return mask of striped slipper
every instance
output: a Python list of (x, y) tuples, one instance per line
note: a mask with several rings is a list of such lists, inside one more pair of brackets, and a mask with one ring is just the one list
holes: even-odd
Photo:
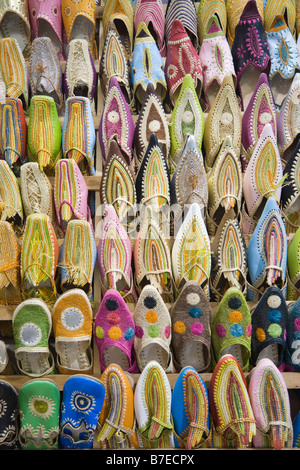
[(159, 364), (155, 361), (150, 361), (140, 375), (135, 388), (134, 395), (134, 406), (137, 425), (137, 434), (140, 447), (146, 449), (160, 449), (173, 448), (174, 444), (173, 427), (171, 413), (171, 389), (169, 381), (165, 372)]
[(0, 221), (0, 245), (1, 249), (0, 266), (0, 303), (6, 304), (17, 303), (21, 302), (20, 283), (20, 258), (21, 250), (20, 243), (10, 223), (4, 221)]
[(24, 216), (23, 207), (20, 188), (17, 178), (5, 160), (0, 160), (0, 216), (1, 220), (5, 220), (11, 223), (14, 228), (18, 231), (20, 230), (23, 224)]
[(165, 33), (167, 44), (168, 44), (170, 38), (172, 25), (175, 19), (181, 21), (187, 32), (195, 49), (198, 50), (199, 42), (198, 36), (197, 19), (197, 14), (195, 5), (193, 0), (169, 0), (167, 6), (165, 18)]

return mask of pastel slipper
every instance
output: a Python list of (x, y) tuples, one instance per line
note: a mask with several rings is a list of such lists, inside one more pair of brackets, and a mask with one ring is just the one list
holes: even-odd
[(159, 50), (162, 57), (166, 56), (165, 28), (165, 10), (163, 0), (137, 0), (135, 3), (135, 10), (134, 21), (135, 31), (137, 31), (140, 23), (144, 22), (149, 29), (157, 44)]
[(77, 374), (67, 379), (63, 387), (61, 407), (60, 426), (59, 442), (60, 448), (67, 449), (89, 449), (93, 448), (93, 442), (100, 413), (103, 405), (105, 393), (105, 387), (99, 379), (86, 375)]
[(0, 425), (0, 431), (1, 439), (0, 450), (14, 450), (19, 448), (19, 422), (18, 417), (19, 413), (18, 400), (18, 395), (19, 391), (12, 385), (8, 382), (0, 379), (0, 400), (2, 404), (2, 411)]

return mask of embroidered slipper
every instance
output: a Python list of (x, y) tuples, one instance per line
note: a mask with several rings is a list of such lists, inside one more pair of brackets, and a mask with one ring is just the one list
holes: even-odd
[(266, 124), (270, 124), (276, 141), (277, 137), (278, 127), (278, 120), (272, 92), (269, 83), (267, 74), (261, 73), (257, 81), (255, 89), (243, 114), (242, 121), (241, 150), (241, 158), (243, 171), (244, 173), (254, 150), (257, 142)]
[(192, 203), (184, 220), (175, 237), (172, 249), (172, 267), (175, 285), (178, 294), (186, 282), (190, 280), (196, 281), (203, 289), (207, 296), (209, 296), (209, 279), (211, 268), (211, 257), (210, 242), (205, 223), (203, 219), (200, 207), (197, 203)]
[(41, 95), (52, 96), (56, 104), (57, 108), (58, 114), (62, 116), (63, 110), (62, 76), (62, 70), (61, 65), (50, 38), (48, 37), (39, 37), (33, 40), (32, 44), (29, 67), (30, 85), (32, 96)]
[[(231, 48), (235, 38), (236, 27), (238, 26), (241, 16), (249, 0), (227, 0), (226, 3), (227, 25), (227, 38), (230, 48)], [(261, 18), (264, 22), (264, 0), (256, 0), (257, 6)]]
[(73, 219), (68, 223), (63, 243), (60, 248), (59, 261), (60, 287), (63, 292), (70, 289), (77, 288), (83, 289), (91, 301), (93, 300), (93, 278), (97, 254), (97, 250), (92, 226), (89, 221)]
[(187, 449), (196, 449), (208, 447), (210, 432), (210, 424), (209, 409), (208, 392), (205, 384), (202, 378), (199, 374), (193, 367), (187, 366), (180, 373), (176, 381), (172, 392), (171, 411), (174, 424), (174, 429), (175, 447)]
[(39, 37), (49, 37), (60, 60), (64, 60), (63, 45), (63, 26), (61, 6), (61, 0), (52, 0), (51, 3), (47, 2), (41, 2), (38, 0), (28, 0), (28, 5), (33, 39)]
[(110, 289), (103, 295), (102, 300), (95, 318), (94, 325), (94, 331), (95, 339), (98, 350), (101, 369), (102, 373), (110, 364), (118, 364), (124, 371), (136, 373), (138, 370), (136, 363), (135, 351), (133, 347), (135, 334), (135, 326), (133, 316), (118, 290)]
[(6, 96), (10, 98), (19, 98), (22, 102), (24, 110), (27, 113), (29, 102), (29, 85), (27, 65), (18, 42), (12, 37), (0, 38), (0, 68), (6, 89)]
[(242, 106), (242, 110), (246, 109), (255, 90), (261, 73), (269, 74), (271, 65), (268, 42), (262, 19), (259, 13), (258, 6), (255, 0), (249, 0), (246, 4), (243, 10), (235, 30), (235, 37), (231, 49), (235, 69), (237, 78), (237, 90), (241, 98)]
[[(226, 16), (225, 17), (225, 29), (222, 29), (218, 14), (216, 13), (203, 21), (207, 22), (200, 48), (199, 57), (202, 68), (203, 76), (203, 91), (206, 105), (208, 109), (211, 107), (226, 75), (232, 75), (235, 84), (236, 82), (236, 75), (232, 55), (226, 36)], [(226, 15), (225, 2), (223, 0), (217, 4), (215, 1), (212, 5), (212, 8), (220, 6), (220, 8), (225, 8), (225, 15)], [(206, 0), (202, 1), (203, 6), (210, 11), (211, 8), (209, 4)], [(198, 16), (201, 8), (199, 5)], [(198, 27), (199, 35), (200, 34), (199, 27)]]
[(294, 2), (290, 2), (289, 0), (264, 0), (264, 24), (266, 32), (269, 32), (272, 26), (274, 20), (277, 15), (280, 14), (286, 19), (287, 25), (291, 32), (294, 37), (296, 32), (295, 30), (296, 26), (296, 8)]
[(51, 301), (56, 298), (57, 292), (55, 282), (55, 278), (57, 267), (59, 252), (58, 241), (49, 216), (45, 214), (38, 214), (32, 213), (27, 218), (22, 239), (20, 271), (21, 273), (21, 286), (23, 294), (26, 298), (38, 296), (46, 302)]
[(127, 232), (129, 233), (134, 229), (133, 218), (135, 212), (136, 200), (135, 176), (131, 168), (123, 156), (119, 145), (115, 139), (112, 139), (110, 145), (102, 175), (100, 186), (100, 198), (101, 202), (105, 207), (111, 205), (114, 207), (119, 220), (124, 226)]
[(183, 80), (177, 100), (171, 114), (169, 131), (170, 129), (170, 134), (171, 144), (169, 164), (171, 173), (173, 172), (179, 160), (185, 146), (188, 135), (194, 135), (200, 152), (201, 152), (204, 129), (204, 115), (195, 89), (193, 80), (191, 75), (187, 74)]
[(45, 379), (42, 380), (36, 379), (28, 382), (21, 387), (19, 392), (18, 399), (20, 414), (20, 428), (19, 439), (22, 450), (58, 450), (59, 425), (60, 411), (60, 392), (54, 381)]
[(299, 72), (300, 68), (300, 54), (295, 40), (284, 18), (280, 13), (275, 18), (272, 25), (267, 34), (269, 48), (271, 61), (271, 67), (269, 75), (270, 86), (272, 91), (275, 103), (279, 108), (282, 104), (283, 100), (288, 93), (296, 72)]
[(24, 213), (19, 183), (17, 178), (5, 160), (0, 160), (0, 216), (1, 220), (5, 220), (10, 223), (17, 232), (20, 231), (24, 221)]
[(60, 423), (59, 446), (64, 449), (89, 449), (93, 448), (93, 442), (100, 413), (103, 405), (105, 393), (105, 388), (102, 382), (97, 378), (86, 375), (77, 374), (67, 379), (63, 387), (61, 409)]
[(214, 369), (223, 355), (229, 354), (235, 358), (239, 364), (240, 368), (244, 371), (249, 370), (249, 361), (251, 353), (251, 314), (245, 298), (241, 291), (235, 287), (230, 287), (225, 293), (217, 308), (213, 318), (211, 338), (212, 346), (212, 368)]
[(19, 98), (6, 98), (0, 101), (0, 158), (5, 160), (18, 178), (20, 175), (20, 167), (27, 162), (27, 124), (25, 119), (25, 115), (22, 102)]
[(233, 145), (232, 137), (229, 135), (224, 138), (219, 152), (216, 157), (207, 177), (208, 191), (207, 227), (210, 235), (214, 235), (223, 217), (229, 210), (233, 209), (237, 217), (240, 213), (242, 201), (242, 170), (240, 154), (237, 154)]
[(232, 75), (226, 75), (211, 107), (208, 112), (205, 122), (203, 141), (203, 146), (205, 162), (207, 172), (211, 168), (224, 140), (226, 136), (231, 136), (233, 147), (237, 156), (240, 155), (241, 143), (242, 117), (241, 111), (235, 90), (235, 85)]
[(172, 26), (174, 19), (181, 21), (188, 34), (195, 49), (198, 50), (199, 41), (198, 37), (197, 22), (197, 14), (195, 5), (193, 0), (168, 0), (167, 5), (165, 17), (165, 36), (167, 44), (168, 44), (170, 38)]
[(158, 362), (151, 360), (146, 366), (140, 375), (137, 382), (134, 393), (134, 406), (137, 425), (137, 432), (140, 448), (149, 449), (155, 449), (174, 448), (173, 427), (171, 413), (171, 389), (169, 381), (165, 372)]
[(141, 222), (140, 230), (137, 236), (134, 247), (133, 256), (134, 254), (135, 275), (136, 287), (139, 294), (145, 285), (152, 284), (163, 298), (165, 302), (172, 302), (173, 298), (173, 281), (171, 259), (169, 241), (163, 230), (159, 227), (154, 216), (152, 207), (149, 204), (146, 208), (145, 213)]
[(137, 302), (137, 297), (133, 283), (132, 264), (132, 248), (130, 240), (125, 228), (120, 221), (113, 206), (111, 205), (107, 207), (104, 215), (101, 235), (97, 249), (97, 263), (99, 269), (102, 295), (104, 295), (107, 290), (112, 289), (117, 290), (126, 302)]
[(280, 370), (284, 370), (284, 355), (286, 347), (286, 338), (288, 322), (288, 308), (284, 297), (280, 289), (276, 286), (271, 286), (265, 291), (257, 304), (251, 312), (252, 324), (251, 356), (250, 361), (253, 366), (257, 365), (261, 358), (266, 358), (271, 359)]
[(19, 391), (12, 385), (8, 382), (0, 379), (0, 400), (2, 405), (2, 409), (0, 425), (0, 433), (1, 437), (0, 450), (14, 450), (19, 449), (19, 423), (18, 416), (19, 412), (18, 401), (18, 397)]
[(281, 373), (272, 361), (268, 358), (264, 358), (259, 361), (255, 368), (251, 371), (248, 389), (250, 399), (256, 423), (256, 434), (253, 438), (253, 448), (271, 448), (278, 450), (285, 448), (291, 448), (293, 441), (293, 429), (291, 417), (290, 402), (287, 386)]
[(45, 302), (40, 299), (27, 299), (19, 304), (14, 311), (12, 321), (13, 333), (15, 345), (15, 356), (18, 368), (21, 373), (32, 377), (41, 377), (53, 373), (54, 367), (54, 360), (48, 344), (52, 326), (52, 320), (50, 311)]
[(74, 159), (83, 175), (93, 176), (96, 174), (95, 169), (95, 157), (96, 135), (92, 112), (92, 107), (89, 98), (82, 96), (72, 96), (66, 99), (64, 119), (62, 130), (62, 142), (63, 158)]
[[(61, 127), (55, 102), (52, 97), (44, 95), (36, 95), (31, 98), (30, 105), (30, 111), (28, 127), (27, 144), (28, 155), (29, 161), (35, 161), (39, 163), (40, 169), (51, 175), (53, 174), (56, 163), (62, 156), (62, 134)], [(37, 134), (40, 138), (36, 138)]]
[(109, 23), (112, 22), (115, 26), (121, 39), (121, 40), (125, 47), (130, 58), (132, 53), (133, 48), (134, 36), (134, 9), (131, 0), (105, 0), (104, 5), (102, 20), (104, 37), (106, 36)]
[(170, 312), (172, 324), (172, 347), (174, 363), (178, 371), (187, 366), (191, 366), (199, 372), (203, 372), (208, 370), (211, 362), (211, 333), (212, 313), (209, 302), (205, 293), (198, 283), (194, 281), (188, 281), (184, 286), (176, 301), (172, 306)]
[(256, 424), (247, 389), (247, 384), (245, 376), (237, 360), (231, 354), (225, 354), (218, 362), (213, 372), (209, 387), (209, 401), (213, 424), (213, 446), (216, 448), (242, 448), (249, 447), (256, 432)]
[(140, 23), (144, 22), (148, 28), (156, 42), (160, 53), (162, 57), (166, 56), (165, 28), (165, 11), (164, 7), (163, 0), (136, 0), (135, 4), (135, 8), (134, 21), (135, 31), (137, 31)]
[(300, 280), (300, 262), (299, 258), (300, 236), (300, 230), (299, 228), (295, 234), (294, 234), (292, 239), (288, 246), (287, 256), (288, 276), (288, 300), (297, 300), (299, 296)]
[(208, 0), (200, 0), (197, 12), (197, 27), (200, 47), (202, 46), (204, 39), (205, 35), (209, 28), (208, 25), (213, 17), (216, 19), (219, 24), (221, 30), (226, 37), (227, 24), (227, 20), (226, 5), (225, 0), (221, 0), (213, 3)]
[(54, 305), (52, 312), (53, 331), (55, 340), (55, 349), (57, 356), (57, 363), (58, 369), (60, 374), (91, 373), (92, 371), (93, 359), (91, 346), (91, 342), (93, 326), (93, 314), (91, 304), (85, 292), (81, 289), (71, 289), (60, 296)]
[(150, 285), (144, 287), (140, 295), (133, 314), (133, 318), (135, 326), (134, 348), (136, 353), (138, 368), (142, 371), (151, 360), (155, 359), (166, 372), (174, 372), (173, 361), (170, 348), (171, 340), (171, 320), (168, 308), (156, 288)]
[(149, 83), (147, 87), (135, 125), (133, 142), (135, 161), (137, 168), (139, 168), (148, 147), (151, 135), (155, 133), (164, 156), (168, 161), (171, 144), (170, 141), (169, 125), (165, 111), (160, 100), (155, 91), (153, 84)]
[(181, 21), (177, 19), (174, 19), (170, 32), (167, 48), (166, 60), (165, 64), (166, 78), (170, 99), (173, 106), (174, 106), (177, 100), (184, 77), (189, 73), (192, 77), (196, 93), (200, 100), (201, 95), (203, 78), (202, 65), (198, 54), (190, 39), (188, 34)]
[(20, 303), (21, 299), (20, 284), (20, 258), (21, 250), (20, 243), (12, 226), (9, 222), (4, 221), (0, 221), (0, 245), (1, 249), (0, 266), (0, 304), (9, 304)]
[(300, 157), (300, 143), (299, 140), (293, 152), (284, 168), (283, 174), (285, 181), (282, 187), (280, 203), (282, 215), (284, 219), (287, 233), (286, 235), (295, 234), (300, 226), (299, 195), (300, 186), (298, 180)]
[(139, 25), (135, 35), (134, 45), (131, 63), (131, 81), (134, 95), (137, 107), (143, 103), (148, 83), (152, 83), (155, 91), (163, 103), (167, 93), (167, 85), (164, 70), (164, 62), (157, 45), (149, 30), (144, 22), (139, 24)]
[(138, 448), (138, 444), (135, 429), (134, 402), (134, 396), (133, 389), (127, 374), (122, 369), (118, 364), (111, 364), (106, 368), (101, 376), (101, 381), (105, 388), (105, 394), (103, 406), (99, 418), (98, 425), (100, 429), (97, 439), (102, 449), (127, 449)]
[(238, 218), (232, 208), (223, 217), (213, 239), (211, 244), (212, 258), (211, 262), (212, 266), (210, 280), (210, 285), (211, 301), (220, 301), (229, 287), (237, 287), (246, 297), (247, 291), (247, 265), (246, 246), (243, 234), (240, 226)]
[(31, 27), (29, 17), (28, 5), (27, 2), (22, 2), (11, 0), (2, 3), (0, 10), (0, 19), (1, 37), (12, 37), (17, 40), (21, 50), (24, 57), (28, 58), (30, 53), (31, 33)]
[(106, 162), (111, 141), (115, 139), (118, 143), (126, 161), (130, 166), (132, 159), (132, 151), (134, 128), (134, 121), (129, 107), (123, 94), (117, 78), (115, 76), (110, 79), (108, 91), (104, 103), (103, 109), (101, 115), (98, 133), (99, 141), (103, 160)]

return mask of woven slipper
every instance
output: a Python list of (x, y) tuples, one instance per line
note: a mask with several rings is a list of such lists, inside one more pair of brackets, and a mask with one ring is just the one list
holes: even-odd
[(12, 304), (21, 302), (20, 283), (20, 258), (21, 250), (20, 243), (10, 223), (5, 221), (0, 221), (0, 244), (1, 248), (0, 267), (0, 304)]
[(17, 178), (5, 160), (0, 160), (0, 218), (12, 224), (15, 230), (20, 231), (23, 225), (24, 217), (24, 213), (19, 183)]
[(90, 222), (82, 220), (71, 220), (68, 224), (63, 243), (60, 248), (59, 261), (60, 287), (63, 292), (70, 289), (77, 288), (83, 289), (91, 301), (93, 300), (93, 278), (97, 254), (97, 250), (93, 230)]
[(155, 359), (166, 372), (174, 372), (173, 361), (170, 348), (171, 342), (171, 320), (168, 308), (156, 288), (150, 285), (144, 287), (140, 295), (133, 314), (135, 329), (134, 347), (136, 354), (138, 366), (141, 372), (145, 368), (148, 362)]
[(0, 450), (14, 450), (19, 449), (19, 443), (18, 439), (19, 435), (19, 426), (18, 415), (19, 411), (18, 404), (18, 395), (19, 391), (15, 387), (9, 383), (1, 379), (0, 384), (0, 400), (2, 404), (2, 411), (0, 425), (0, 431), (1, 439)]
[(191, 366), (199, 372), (203, 372), (208, 370), (211, 362), (211, 332), (212, 314), (209, 302), (205, 293), (198, 283), (194, 281), (188, 281), (184, 286), (176, 301), (172, 306), (170, 312), (172, 324), (172, 340), (171, 344), (173, 353), (174, 364), (178, 372), (184, 367)]
[(187, 74), (183, 80), (177, 100), (171, 114), (170, 125), (170, 134), (171, 144), (169, 166), (172, 174), (179, 160), (185, 146), (187, 137), (190, 135), (194, 135), (200, 152), (201, 152), (204, 129), (204, 114), (194, 86), (193, 80), (190, 74)]
[(251, 371), (248, 389), (250, 399), (256, 423), (256, 434), (253, 438), (253, 448), (271, 448), (278, 450), (285, 448), (291, 448), (293, 441), (293, 429), (291, 417), (290, 402), (289, 396), (286, 384), (282, 375), (272, 361), (268, 358), (264, 358), (259, 361), (255, 368)]
[(145, 23), (155, 40), (157, 44), (160, 53), (162, 57), (166, 56), (165, 28), (165, 12), (164, 5), (162, 0), (137, 0), (135, 3), (135, 8), (134, 21), (135, 31), (137, 31), (140, 23), (143, 22)]
[(175, 448), (196, 449), (208, 447), (210, 432), (210, 422), (209, 411), (208, 392), (205, 384), (202, 378), (199, 374), (193, 367), (187, 366), (180, 373), (175, 383), (172, 393), (171, 411), (174, 424), (174, 428)]
[(135, 162), (138, 169), (143, 159), (149, 144), (150, 138), (153, 133), (155, 132), (164, 157), (168, 160), (170, 149), (170, 140), (169, 125), (165, 111), (160, 100), (155, 91), (152, 83), (149, 83), (146, 90), (135, 125), (133, 142)]
[(247, 390), (247, 384), (245, 376), (236, 359), (231, 354), (225, 354), (218, 362), (213, 372), (209, 387), (209, 401), (213, 425), (213, 446), (217, 448), (242, 448), (249, 447), (256, 432), (256, 427), (255, 420), (249, 396)]
[(93, 448), (93, 442), (100, 412), (101, 412), (104, 400), (105, 390), (104, 386), (99, 379), (86, 375), (77, 374), (67, 379), (63, 387), (61, 408), (60, 427), (59, 442), (60, 448), (67, 449), (89, 449)]
[(71, 289), (60, 296), (54, 305), (52, 312), (53, 331), (55, 340), (55, 349), (57, 356), (57, 364), (59, 373), (63, 374), (86, 373), (92, 373), (93, 360), (91, 346), (91, 342), (93, 326), (93, 314), (90, 302), (85, 292), (81, 289)]
[(15, 345), (15, 355), (18, 368), (23, 374), (33, 377), (41, 377), (53, 373), (54, 367), (54, 361), (48, 343), (52, 327), (52, 320), (50, 311), (45, 303), (39, 299), (28, 299), (19, 304), (14, 311), (12, 321), (13, 333)]
[(284, 363), (284, 355), (286, 347), (286, 338), (288, 322), (288, 311), (285, 299), (280, 289), (276, 286), (271, 286), (266, 290), (257, 304), (251, 312), (252, 324), (251, 357), (250, 361), (253, 366), (257, 365), (260, 359), (265, 358), (272, 360), (279, 370), (283, 370), (285, 366)]
[(131, 0), (105, 0), (104, 5), (102, 20), (104, 37), (106, 36), (110, 21), (115, 25), (121, 40), (125, 47), (128, 55), (130, 57), (132, 53), (133, 48), (134, 36), (134, 9)]
[[(226, 3), (227, 25), (227, 37), (230, 48), (232, 47), (233, 42), (235, 38), (235, 33), (237, 25), (239, 24), (240, 18), (249, 0), (227, 0)], [(264, 20), (264, 0), (256, 0), (258, 11), (263, 22)]]
[(2, 3), (0, 10), (0, 19), (1, 37), (12, 37), (17, 40), (24, 57), (28, 58), (30, 53), (31, 33), (31, 27), (29, 18), (29, 14), (27, 2), (22, 2), (11, 0)]
[(100, 429), (97, 439), (102, 449), (130, 449), (138, 447), (137, 438), (135, 430), (134, 403), (134, 395), (132, 386), (127, 374), (125, 374), (121, 367), (116, 364), (111, 364), (106, 368), (101, 376), (101, 381), (105, 388), (105, 396), (103, 406), (99, 418), (98, 425)]
[(168, 0), (167, 5), (165, 17), (165, 36), (167, 44), (168, 44), (170, 38), (172, 25), (175, 19), (181, 21), (188, 34), (195, 49), (198, 50), (199, 41), (198, 37), (197, 20), (197, 14), (195, 5), (193, 0)]
[(104, 295), (95, 318), (94, 327), (95, 340), (98, 350), (101, 370), (102, 372), (111, 364), (117, 364), (125, 371), (134, 373), (138, 371), (136, 361), (135, 352), (133, 347), (135, 334), (135, 327), (132, 315), (127, 305), (118, 291), (110, 288)]
[(74, 159), (81, 171), (84, 175), (95, 176), (95, 154), (96, 136), (90, 100), (86, 97), (82, 96), (72, 96), (66, 99), (63, 127), (62, 130), (62, 140), (63, 158)]
[(130, 240), (125, 228), (120, 221), (113, 206), (111, 205), (107, 207), (103, 220), (102, 230), (97, 250), (97, 263), (99, 269), (102, 295), (104, 295), (107, 290), (112, 289), (117, 290), (126, 302), (136, 302), (137, 298), (133, 284), (132, 265), (132, 248)]
[(212, 368), (214, 368), (224, 354), (229, 354), (235, 358), (239, 364), (240, 368), (244, 371), (249, 370), (249, 361), (251, 353), (251, 316), (249, 308), (245, 298), (239, 289), (235, 287), (232, 287), (227, 290), (219, 304), (213, 318), (211, 338), (212, 346)]
[(128, 165), (126, 159), (124, 158), (119, 145), (115, 139), (111, 140), (111, 141), (102, 175), (100, 186), (100, 198), (101, 202), (105, 207), (111, 205), (113, 206), (121, 223), (123, 224), (128, 233), (131, 231), (132, 220), (135, 213), (136, 199), (135, 176), (131, 166)]
[(19, 98), (6, 98), (0, 101), (0, 158), (6, 160), (9, 166), (17, 177), (20, 175), (20, 168), (27, 160), (27, 127), (22, 102)]
[(140, 448), (149, 449), (174, 448), (173, 425), (171, 419), (171, 388), (167, 375), (161, 366), (155, 360), (151, 360), (146, 366), (140, 375), (135, 388), (134, 395), (134, 406), (137, 425), (137, 432)]
[(208, 24), (210, 23), (213, 17), (218, 21), (220, 29), (223, 33), (224, 36), (226, 36), (227, 25), (227, 21), (226, 4), (225, 0), (221, 0), (217, 2), (212, 2), (209, 0), (200, 0), (197, 12), (197, 25), (199, 41), (200, 47), (201, 47), (204, 41), (205, 35), (209, 28)]
[(19, 439), (22, 450), (58, 450), (59, 425), (60, 409), (60, 392), (54, 381), (42, 379), (44, 380), (35, 379), (28, 382), (21, 387), (19, 392), (18, 399), (20, 414), (20, 430)]

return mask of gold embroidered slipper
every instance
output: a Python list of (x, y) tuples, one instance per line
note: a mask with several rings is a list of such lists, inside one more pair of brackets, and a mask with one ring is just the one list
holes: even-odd
[(21, 299), (20, 286), (20, 259), (21, 249), (19, 241), (10, 223), (6, 221), (0, 221), (0, 303), (3, 304), (20, 303)]

